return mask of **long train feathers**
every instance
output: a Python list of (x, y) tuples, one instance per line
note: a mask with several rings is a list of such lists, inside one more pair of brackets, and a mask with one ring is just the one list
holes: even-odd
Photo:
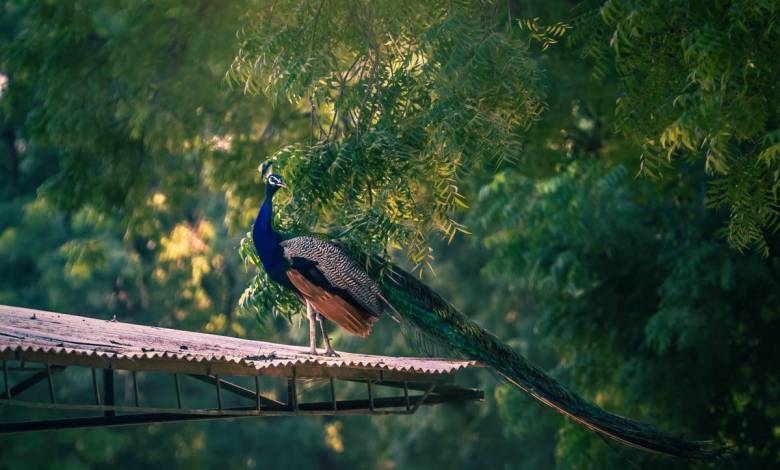
[(560, 382), (528, 362), (523, 356), (496, 337), (466, 317), (440, 296), (414, 276), (394, 265), (377, 258), (367, 265), (378, 279), (395, 313), (430, 337), (467, 357), (478, 361), (492, 368), (509, 383), (522, 390), (541, 403), (554, 409), (589, 429), (630, 446), (658, 453), (689, 459), (712, 460), (724, 454), (726, 449), (710, 441), (693, 441), (667, 433), (651, 425), (632, 420), (606, 411), (570, 390)]

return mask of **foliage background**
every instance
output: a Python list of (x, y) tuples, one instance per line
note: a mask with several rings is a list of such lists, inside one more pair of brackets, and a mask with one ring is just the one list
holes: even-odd
[[(263, 192), (255, 167), (272, 155), (293, 188), (280, 198), (278, 223), (286, 229), (331, 232), (418, 269), (425, 278), (466, 313), (594, 401), (611, 410), (693, 436), (717, 438), (733, 446), (735, 455), (714, 468), (765, 468), (780, 465), (780, 341), (780, 244), (777, 237), (780, 141), (776, 51), (780, 49), (776, 2), (600, 1), (499, 2), (293, 1), (179, 2), (7, 0), (0, 8), (0, 303), (283, 342), (304, 342), (304, 331), (268, 310), (287, 305), (267, 296), (265, 279), (235, 253), (255, 214)], [(284, 419), (137, 427), (3, 437), (2, 468), (214, 467), (421, 468), (620, 468), (627, 466), (685, 468), (689, 465), (615, 446), (557, 416), (486, 374), (468, 379), (488, 392), (484, 405), (423, 410), (412, 418)], [(388, 321), (367, 341), (334, 333), (338, 349), (388, 354), (414, 353)]]

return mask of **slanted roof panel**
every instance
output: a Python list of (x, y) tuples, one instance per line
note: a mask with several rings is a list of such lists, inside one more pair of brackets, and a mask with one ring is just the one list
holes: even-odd
[(0, 305), (0, 357), (8, 358), (20, 355), (27, 360), (35, 360), (65, 365), (71, 364), (98, 367), (110, 366), (138, 370), (160, 370), (203, 373), (220, 373), (236, 375), (259, 375), (288, 370), (295, 367), (299, 376), (318, 376), (341, 375), (347, 371), (386, 371), (391, 373), (449, 375), (476, 364), (472, 361), (403, 357), (390, 357), (339, 352), (340, 357), (327, 357), (310, 355), (307, 348), (231, 337), (134, 324)]

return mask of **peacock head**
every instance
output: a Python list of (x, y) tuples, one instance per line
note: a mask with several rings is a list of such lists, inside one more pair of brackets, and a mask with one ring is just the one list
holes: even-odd
[(273, 194), (281, 188), (287, 188), (287, 185), (281, 175), (273, 173), (273, 162), (269, 160), (262, 165), (260, 170), (265, 179), (266, 183), (266, 191), (270, 192), (270, 194)]

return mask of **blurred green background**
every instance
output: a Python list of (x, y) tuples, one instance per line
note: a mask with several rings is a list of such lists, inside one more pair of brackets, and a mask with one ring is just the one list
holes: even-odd
[[(268, 296), (264, 278), (236, 253), (263, 196), (257, 165), (273, 155), (292, 188), (278, 199), (279, 226), (291, 230), (345, 231), (355, 242), (413, 268), (461, 310), (585, 396), (609, 410), (697, 438), (715, 438), (733, 447), (733, 455), (712, 468), (769, 468), (780, 465), (780, 242), (777, 232), (780, 167), (779, 12), (777, 2), (610, 1), (261, 1), (5, 0), (0, 15), (0, 303), (145, 324), (304, 345), (307, 332), (270, 311), (286, 307)], [(487, 390), (484, 404), (425, 409), (410, 417), (294, 418), (156, 425), (0, 437), (1, 468), (328, 468), (688, 468), (691, 464), (639, 452), (605, 441), (485, 374), (465, 383)], [(415, 354), (390, 321), (385, 320), (367, 340), (333, 332), (336, 349), (386, 355)]]

